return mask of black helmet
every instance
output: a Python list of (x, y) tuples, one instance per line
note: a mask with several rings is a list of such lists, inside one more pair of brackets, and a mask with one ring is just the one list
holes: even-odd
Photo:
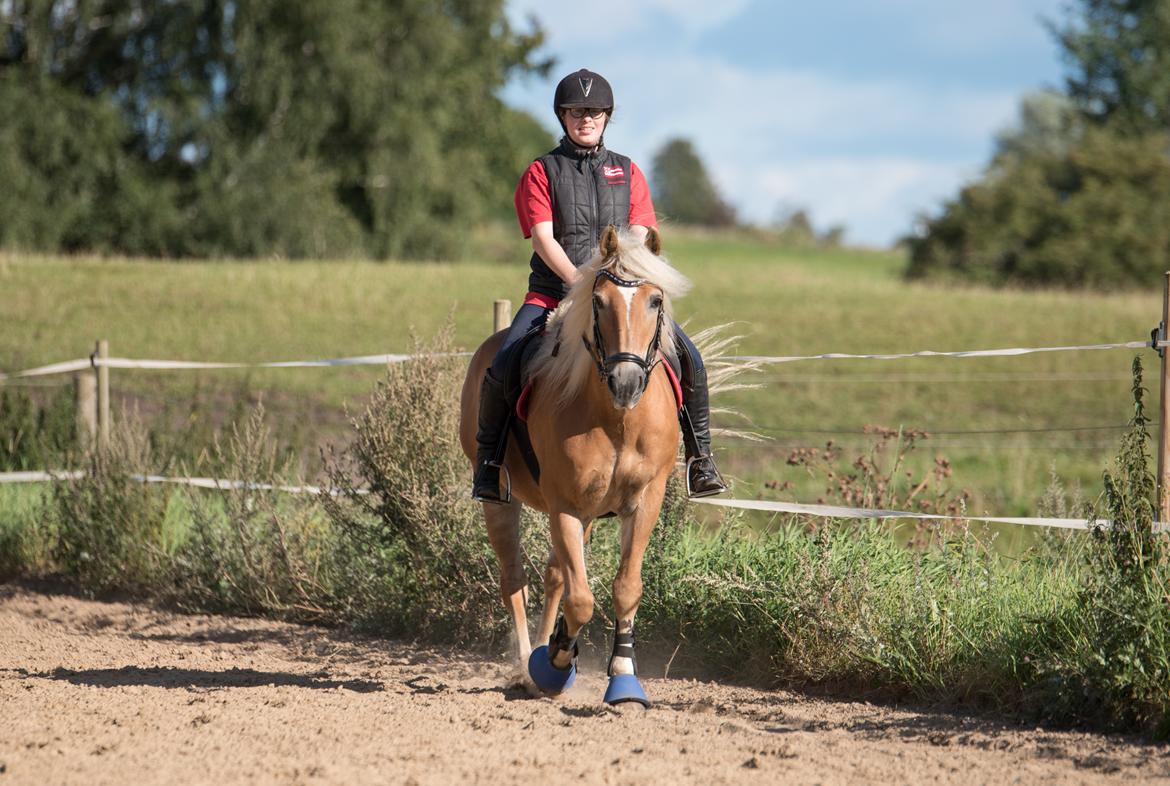
[(606, 79), (599, 74), (585, 69), (581, 69), (565, 77), (557, 85), (554, 96), (554, 111), (559, 118), (562, 110), (566, 108), (591, 108), (612, 111), (614, 104), (612, 88)]

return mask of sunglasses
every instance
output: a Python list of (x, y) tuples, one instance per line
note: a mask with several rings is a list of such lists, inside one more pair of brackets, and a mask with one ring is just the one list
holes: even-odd
[(607, 109), (593, 108), (570, 108), (567, 111), (572, 118), (577, 119), (581, 119), (587, 116), (591, 118), (596, 118), (606, 113)]

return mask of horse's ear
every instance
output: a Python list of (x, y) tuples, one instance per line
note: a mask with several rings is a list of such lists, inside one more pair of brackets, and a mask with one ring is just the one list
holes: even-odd
[(646, 247), (656, 256), (660, 255), (661, 251), (661, 237), (659, 231), (651, 225), (648, 229), (645, 241)]
[(615, 256), (618, 252), (619, 248), (618, 230), (614, 226), (610, 225), (603, 230), (600, 242), (600, 250), (601, 256), (605, 259)]

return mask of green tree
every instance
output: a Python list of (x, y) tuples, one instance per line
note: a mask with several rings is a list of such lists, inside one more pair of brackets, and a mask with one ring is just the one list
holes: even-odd
[(1017, 160), (1005, 159), (947, 203), (940, 215), (925, 222), (923, 233), (909, 240), (911, 256), (908, 277), (944, 276), (995, 284), (1017, 283), (1040, 286), (1112, 288), (1147, 285), (1170, 265), (1170, 227), (1164, 219), (1170, 200), (1170, 161), (1165, 154), (1168, 138), (1164, 133), (1124, 138), (1105, 129), (1088, 128), (1077, 145), (1066, 152), (1035, 153)]
[(1170, 18), (1170, 0), (1080, 0), (1063, 28), (1055, 29), (1070, 65), (1066, 96), (1039, 94), (1024, 99), (1019, 126), (999, 136), (996, 153), (982, 178), (964, 188), (936, 217), (924, 219), (917, 235), (908, 240), (911, 258), (906, 274), (912, 278), (941, 275), (998, 284), (1109, 288), (1146, 285), (1170, 265), (1170, 232), (1164, 219), (1170, 206)]
[(1025, 95), (1021, 102), (1017, 124), (999, 133), (996, 137), (992, 168), (1001, 168), (1034, 156), (1067, 153), (1079, 140), (1083, 126), (1073, 104), (1066, 95), (1050, 91), (1039, 91)]
[(680, 137), (668, 141), (653, 158), (651, 178), (652, 191), (656, 209), (663, 216), (678, 223), (716, 227), (732, 226), (736, 221), (734, 210), (720, 196), (691, 142)]
[(1066, 81), (1067, 93), (1086, 117), (1128, 134), (1139, 134), (1170, 129), (1170, 3), (1166, 0), (1079, 0), (1062, 27), (1052, 26), (1071, 69)]
[[(77, 147), (83, 171), (111, 169), (119, 176), (99, 187), (89, 180), (68, 189), (79, 201), (124, 214), (147, 210), (149, 231), (100, 234), (89, 220), (72, 220), (75, 247), (102, 247), (107, 238), (118, 250), (134, 253), (318, 256), (348, 254), (418, 257), (456, 254), (463, 229), (505, 204), (516, 175), (515, 159), (531, 139), (531, 119), (505, 107), (497, 95), (511, 72), (548, 68), (535, 59), (541, 31), (517, 32), (508, 25), (501, 0), (306, 0), (294, 4), (269, 0), (137, 0), (133, 4), (101, 0), (15, 0), (0, 5), (0, 75), (16, 98), (33, 107), (43, 93), (73, 113), (86, 112), (101, 120), (82, 146), (56, 136), (69, 134), (68, 123), (54, 122), (44, 129), (46, 149)], [(9, 165), (27, 173), (11, 199), (37, 205), (38, 187), (53, 192), (69, 178), (49, 155), (21, 148)], [(69, 247), (45, 229), (14, 228), (4, 234), (49, 248)], [(19, 133), (27, 119), (1, 112), (0, 139)]]

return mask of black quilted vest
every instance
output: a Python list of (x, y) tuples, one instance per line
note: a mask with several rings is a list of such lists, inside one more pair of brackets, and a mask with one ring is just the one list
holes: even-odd
[[(627, 227), (630, 208), (630, 185), (631, 163), (629, 158), (612, 152), (601, 146), (589, 151), (579, 148), (563, 138), (560, 146), (538, 159), (544, 167), (549, 182), (554, 236), (576, 268), (588, 262), (596, 251), (602, 230), (609, 224), (621, 229)], [(533, 253), (530, 264), (529, 290), (561, 299), (567, 293), (567, 286), (544, 262), (537, 253)]]

